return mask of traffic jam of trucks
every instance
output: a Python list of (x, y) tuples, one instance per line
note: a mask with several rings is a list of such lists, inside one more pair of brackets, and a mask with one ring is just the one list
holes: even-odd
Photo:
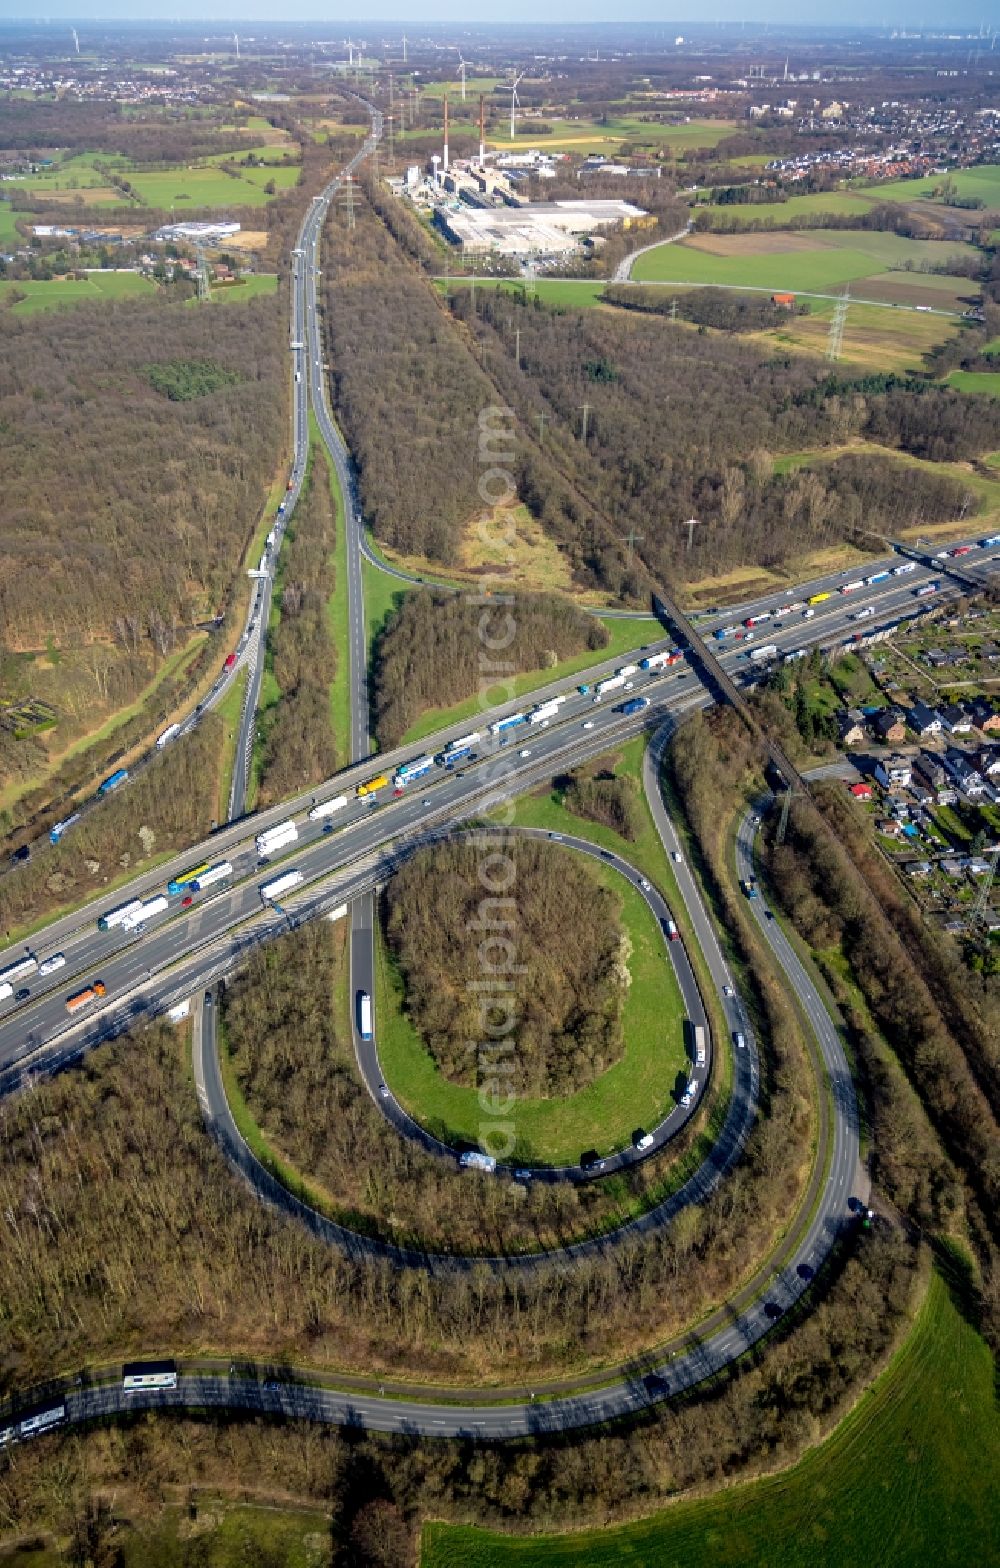
[[(128, 900), (99, 914), (96, 927), (103, 933), (117, 932), (130, 937), (140, 933), (153, 921), (190, 908), (200, 894), (227, 890), (235, 871), (232, 860), (201, 861), (169, 878), (164, 891)], [(399, 766), (393, 774), (376, 774), (348, 792), (311, 804), (306, 819), (323, 825), (324, 833), (332, 830), (331, 818), (355, 800), (376, 806), (382, 793), (391, 787), (394, 797), (402, 795), (408, 786), (436, 770), (447, 773), (459, 764), (477, 760), (476, 748), (486, 740), (486, 733), (476, 730), (452, 740), (437, 754), (426, 753)], [(685, 653), (673, 646), (648, 655), (638, 663), (625, 664), (590, 688), (582, 685), (577, 691), (598, 703), (617, 691), (626, 696), (615, 712), (634, 717), (649, 706), (648, 696), (628, 696), (641, 670), (648, 677), (684, 661)], [(509, 714), (488, 726), (488, 735), (501, 745), (517, 730), (542, 730), (559, 717), (571, 694), (558, 694), (525, 710)], [(16, 982), (35, 973), (45, 977), (66, 965), (65, 954), (55, 953), (40, 961), (31, 954), (0, 973), (0, 1003), (11, 999), (26, 1000), (31, 991)], [(258, 863), (264, 865), (299, 843), (300, 826), (291, 818), (258, 832), (254, 840)], [(264, 905), (274, 905), (281, 896), (304, 884), (304, 873), (291, 868), (260, 884), (257, 890)], [(95, 981), (66, 999), (66, 1010), (72, 1014), (107, 995), (103, 982)], [(119, 768), (102, 782), (97, 793), (101, 797), (112, 793), (128, 780), (128, 770)], [(80, 817), (75, 812), (52, 827), (49, 836), (54, 844)], [(157, 747), (161, 751), (180, 733), (181, 725), (173, 723), (158, 736)], [(230, 670), (236, 664), (236, 655), (228, 656), (225, 667)]]

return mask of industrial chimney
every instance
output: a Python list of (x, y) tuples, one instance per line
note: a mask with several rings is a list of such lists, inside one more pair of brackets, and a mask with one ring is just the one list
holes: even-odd
[(485, 168), (485, 116), (484, 106), (485, 100), (482, 94), (479, 101), (479, 130), (480, 134), (479, 153), (479, 162), (481, 170)]
[(443, 147), (442, 174), (447, 174), (449, 165), (448, 124), (448, 98), (446, 94), (444, 96), (444, 132)]

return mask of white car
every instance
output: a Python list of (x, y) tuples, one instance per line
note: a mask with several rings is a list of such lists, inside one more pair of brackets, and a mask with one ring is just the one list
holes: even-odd
[(384, 1098), (389, 1098), (389, 1091), (385, 1082), (380, 1082), (378, 1088), (379, 1095)]
[(594, 726), (594, 722), (591, 720), (585, 720), (582, 725), (583, 730), (591, 730)]
[(640, 878), (639, 881), (640, 886), (643, 891), (648, 892), (651, 890), (651, 885), (646, 878)]
[(732, 998), (734, 994), (733, 987), (729, 985), (724, 985), (723, 990), (724, 997)]
[(524, 748), (519, 751), (519, 757), (522, 759), (526, 759), (530, 757), (531, 753), (530, 749)]
[(672, 854), (672, 860), (677, 864), (683, 864), (683, 857), (679, 851), (674, 851)]
[(733, 1037), (735, 1045), (737, 1049), (745, 1049), (745, 1045), (746, 1043), (744, 1034), (740, 1031), (736, 1031)]

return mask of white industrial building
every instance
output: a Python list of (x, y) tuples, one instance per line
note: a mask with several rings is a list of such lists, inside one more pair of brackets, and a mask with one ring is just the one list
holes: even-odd
[(447, 237), (465, 252), (470, 254), (494, 252), (506, 255), (553, 255), (569, 253), (577, 249), (580, 237), (619, 222), (627, 227), (649, 216), (643, 209), (627, 201), (615, 199), (561, 200), (542, 203), (527, 203), (514, 207), (440, 207), (436, 217)]

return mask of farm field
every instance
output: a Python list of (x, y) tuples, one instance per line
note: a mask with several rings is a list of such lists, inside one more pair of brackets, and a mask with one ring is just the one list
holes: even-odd
[(22, 294), (26, 296), (7, 307), (15, 315), (32, 314), (41, 310), (104, 300), (120, 300), (148, 296), (156, 290), (157, 285), (142, 275), (131, 272), (91, 273), (85, 280), (75, 281), (67, 279), (11, 281), (0, 281), (0, 308), (4, 307), (6, 299)]
[[(671, 965), (664, 962), (664, 938), (643, 896), (616, 871), (588, 860), (585, 864), (596, 880), (614, 889), (622, 899), (621, 922), (631, 941), (629, 968), (632, 978), (623, 1007), (624, 1052), (618, 1061), (577, 1093), (555, 1098), (517, 1101), (515, 1159), (560, 1164), (578, 1161), (582, 1152), (592, 1147), (603, 1154), (626, 1146), (636, 1125), (652, 1127), (672, 1108), (671, 1093), (685, 1064), (682, 999)], [(476, 1144), (483, 1117), (477, 1090), (446, 1080), (403, 1010), (401, 982), (381, 938), (377, 947), (376, 1013), (379, 1023), (379, 1052), (385, 1080), (407, 1112), (448, 1142), (463, 1140)], [(577, 831), (578, 819), (560, 810), (564, 831)], [(579, 830), (592, 837), (585, 822)]]
[[(527, 132), (517, 134), (513, 143), (508, 135), (487, 135), (487, 144), (494, 148), (526, 147), (534, 145), (553, 150), (571, 150), (578, 153), (607, 152), (617, 148), (624, 142), (642, 143), (678, 151), (713, 147), (735, 130), (736, 121), (696, 120), (676, 125), (647, 122), (632, 116), (618, 118), (609, 118), (606, 123), (588, 119), (559, 119), (547, 121), (550, 132), (534, 138)], [(520, 118), (528, 120), (540, 119), (525, 108)], [(509, 132), (509, 115), (505, 125)]]
[(665, 281), (810, 291), (836, 290), (850, 283), (862, 293), (869, 279), (878, 280), (883, 291), (931, 285), (942, 309), (949, 309), (958, 284), (967, 292), (973, 287), (966, 281), (901, 270), (908, 265), (914, 268), (972, 251), (970, 247), (911, 240), (893, 235), (821, 230), (772, 234), (722, 235), (702, 234), (654, 248), (639, 257), (633, 268), (634, 281)]
[(983, 1561), (983, 1544), (991, 1535), (1000, 1447), (993, 1395), (993, 1361), (986, 1343), (960, 1313), (942, 1280), (935, 1274), (911, 1335), (883, 1374), (828, 1439), (786, 1472), (696, 1500), (680, 1502), (646, 1519), (617, 1528), (532, 1537), (514, 1537), (467, 1527), (427, 1524), (423, 1533), (422, 1568), (620, 1568), (703, 1568), (710, 1563), (735, 1568), (781, 1563), (784, 1568), (851, 1568), (866, 1562), (883, 1568), (912, 1568), (931, 1563), (950, 1568)]
[(1000, 397), (1000, 373), (955, 370), (946, 379), (948, 385), (966, 392), (984, 394), (995, 397)]
[(785, 226), (790, 224), (798, 217), (829, 213), (836, 215), (851, 214), (862, 214), (870, 210), (874, 197), (851, 192), (834, 191), (830, 192), (788, 197), (787, 201), (749, 205), (741, 204), (721, 206), (713, 204), (696, 210), (708, 212), (713, 224), (732, 221), (749, 225), (762, 222)]
[(129, 198), (108, 183), (108, 168), (126, 177), (144, 204), (167, 209), (174, 207), (261, 205), (272, 199), (262, 188), (272, 179), (279, 192), (297, 183), (299, 167), (278, 162), (295, 149), (291, 140), (280, 141), (281, 134), (265, 122), (259, 128), (275, 140), (252, 151), (265, 161), (264, 167), (241, 167), (239, 177), (229, 176), (218, 165), (226, 157), (238, 158), (242, 155), (238, 146), (229, 154), (203, 159), (194, 164), (134, 173), (129, 160), (116, 154), (82, 152), (54, 163), (52, 167), (10, 183), (11, 190), (66, 204), (94, 206), (127, 206)]
[[(954, 171), (947, 176), (954, 183), (960, 198), (981, 198), (989, 209), (1000, 207), (1000, 164), (992, 164)], [(899, 180), (868, 188), (869, 199), (873, 200), (906, 202), (933, 199), (933, 194), (946, 176), (933, 175), (915, 180)]]
[[(252, 274), (234, 284), (218, 285), (211, 286), (210, 296), (213, 303), (242, 303), (253, 298), (274, 294), (277, 289), (278, 279), (276, 274)], [(193, 304), (198, 302), (189, 301)]]
[(22, 243), (21, 238), (15, 226), (16, 218), (30, 218), (30, 214), (22, 210), (13, 208), (8, 200), (0, 200), (0, 243), (9, 244)]
[[(924, 355), (961, 330), (959, 319), (895, 310), (883, 305), (851, 304), (845, 324), (840, 363), (890, 372), (902, 373), (924, 369)], [(753, 336), (757, 342), (769, 342), (819, 355), (824, 353), (835, 305), (833, 301), (814, 300), (809, 316), (790, 316), (788, 324)]]
[(262, 189), (271, 178), (278, 189), (285, 189), (297, 182), (298, 172), (296, 167), (249, 168), (241, 170), (240, 178), (231, 177), (212, 164), (194, 167), (130, 175), (130, 182), (144, 203), (163, 210), (183, 210), (202, 207), (220, 208), (266, 204), (273, 198)]

